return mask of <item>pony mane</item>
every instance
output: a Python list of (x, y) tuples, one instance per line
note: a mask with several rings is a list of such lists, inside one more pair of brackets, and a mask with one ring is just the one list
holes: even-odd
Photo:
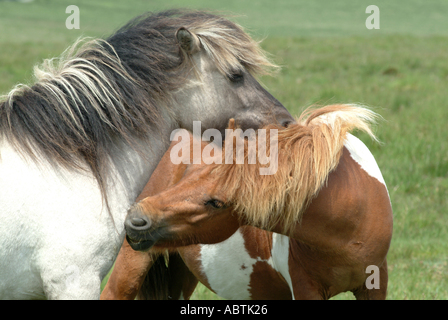
[[(268, 166), (262, 164), (258, 161), (254, 164), (249, 164), (247, 148), (248, 141), (245, 142), (245, 159), (244, 164), (236, 164), (236, 160), (231, 164), (216, 165), (215, 171), (218, 175), (220, 182), (224, 187), (228, 200), (234, 207), (236, 212), (250, 224), (268, 230), (277, 225), (282, 225), (286, 234), (291, 232), (297, 223), (300, 223), (304, 212), (312, 200), (318, 193), (327, 180), (329, 173), (337, 167), (341, 156), (347, 133), (352, 130), (357, 129), (367, 132), (375, 141), (376, 137), (369, 126), (376, 121), (378, 115), (367, 108), (351, 105), (330, 105), (314, 110), (308, 108), (297, 120), (297, 124), (284, 128), (272, 125), (267, 126), (266, 143), (261, 143), (263, 149), (265, 145), (268, 150), (259, 150), (269, 155), (270, 129), (278, 129), (278, 171), (272, 175), (259, 175), (259, 169)], [(237, 154), (234, 149), (234, 161)]]
[(98, 182), (107, 205), (106, 185), (112, 146), (121, 140), (138, 150), (151, 134), (157, 134), (164, 124), (162, 115), (167, 114), (174, 117), (169, 108), (172, 101), (172, 93), (186, 85), (186, 75), (191, 69), (191, 61), (184, 56), (175, 36), (177, 29), (184, 27), (197, 34), (204, 49), (223, 73), (231, 73), (231, 69), (245, 67), (251, 72), (261, 73), (264, 68), (274, 66), (265, 57), (258, 45), (237, 25), (221, 17), (204, 12), (180, 10), (170, 10), (154, 14), (147, 13), (132, 20), (106, 40), (96, 39), (79, 40), (58, 58), (49, 59), (34, 68), (35, 83), (31, 85), (18, 85), (5, 96), (0, 97), (0, 137), (10, 143), (19, 152), (37, 162), (42, 156), (54, 165), (60, 165), (67, 168), (85, 170), (87, 165)]

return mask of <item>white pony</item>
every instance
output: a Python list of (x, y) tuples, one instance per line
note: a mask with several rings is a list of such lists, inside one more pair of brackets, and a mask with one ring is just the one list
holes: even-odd
[(215, 128), (223, 132), (230, 117), (234, 118), (245, 128), (257, 128), (266, 123), (277, 121), (283, 124), (293, 121), (288, 111), (251, 76), (274, 66), (268, 61), (259, 47), (239, 26), (221, 17), (202, 12), (169, 11), (137, 18), (106, 40), (92, 40), (68, 49), (60, 59), (45, 61), (41, 67), (35, 69), (36, 82), (31, 86), (18, 86), (0, 101), (0, 299), (99, 299), (101, 281), (113, 264), (124, 238), (124, 222), (127, 210), (141, 191), (169, 144), (170, 132), (180, 127), (191, 130), (193, 120), (201, 121), (202, 129)]

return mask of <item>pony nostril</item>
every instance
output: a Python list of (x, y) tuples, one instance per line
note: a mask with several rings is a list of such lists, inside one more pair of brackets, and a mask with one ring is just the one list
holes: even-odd
[(147, 223), (147, 221), (141, 218), (131, 218), (131, 224), (137, 227), (142, 227), (146, 225)]

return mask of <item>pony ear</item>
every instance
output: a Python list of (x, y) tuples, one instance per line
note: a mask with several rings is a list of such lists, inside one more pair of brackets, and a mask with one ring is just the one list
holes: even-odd
[(235, 130), (235, 122), (234, 118), (230, 118), (229, 120), (227, 129)]
[(192, 33), (185, 28), (183, 27), (182, 27), (178, 29), (176, 33), (176, 37), (182, 49), (183, 50), (190, 55), (195, 53), (196, 52), (200, 51), (200, 42), (197, 36)]

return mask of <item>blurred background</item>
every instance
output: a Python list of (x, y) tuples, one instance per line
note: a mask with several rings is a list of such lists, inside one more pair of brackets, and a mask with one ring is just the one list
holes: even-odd
[[(294, 114), (299, 114), (306, 106), (339, 103), (360, 103), (371, 107), (385, 119), (375, 128), (381, 144), (374, 143), (366, 135), (358, 135), (372, 151), (387, 183), (394, 211), (394, 234), (388, 257), (389, 273), (388, 299), (448, 299), (448, 103), (448, 0), (371, 1), (357, 0), (318, 0), (314, 1), (294, 0), (236, 0), (218, 1), (192, 0), (188, 1), (172, 0), (149, 1), (137, 0), (118, 1), (88, 0), (34, 0), (10, 1), (0, 0), (0, 94), (6, 94), (16, 83), (33, 83), (32, 68), (44, 59), (58, 56), (80, 36), (99, 37), (105, 38), (135, 16), (145, 12), (181, 7), (212, 10), (229, 16), (244, 27), (256, 39), (263, 40), (262, 46), (282, 68), (274, 77), (265, 77), (260, 79), (266, 88)], [(80, 29), (67, 30), (65, 22), (69, 15), (65, 12), (68, 5), (77, 5), (80, 11)], [(367, 29), (365, 23), (370, 14), (364, 11), (372, 3), (380, 9), (380, 29)], [(216, 295), (200, 286), (192, 297), (198, 299), (216, 299)], [(353, 299), (352, 294), (341, 294), (335, 299)]]

